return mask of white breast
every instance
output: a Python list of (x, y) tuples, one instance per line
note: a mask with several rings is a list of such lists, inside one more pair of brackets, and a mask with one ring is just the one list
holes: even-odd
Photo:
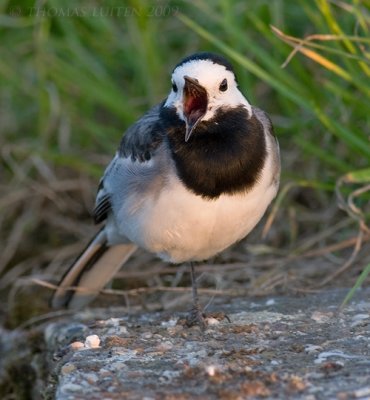
[(258, 183), (249, 192), (232, 195), (222, 195), (214, 200), (205, 199), (189, 191), (174, 174), (156, 198), (140, 199), (140, 211), (131, 213), (121, 209), (122, 221), (115, 221), (116, 226), (121, 234), (140, 246), (156, 254), (164, 260), (176, 263), (193, 260), (204, 260), (220, 252), (247, 235), (255, 226), (261, 218), (277, 191), (277, 182), (273, 183), (272, 174), (274, 169), (270, 156), (263, 169)]

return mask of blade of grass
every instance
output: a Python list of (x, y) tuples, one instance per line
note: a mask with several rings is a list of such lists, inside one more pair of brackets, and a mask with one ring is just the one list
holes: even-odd
[[(294, 48), (293, 52), (289, 56), (287, 60), (284, 64), (285, 66), (288, 62), (296, 52), (300, 52), (317, 63), (321, 65), (328, 70), (334, 73), (340, 77), (348, 82), (356, 84), (359, 90), (363, 91), (366, 96), (370, 96), (370, 89), (356, 78), (356, 76), (348, 72), (341, 67), (315, 51), (304, 47), (307, 43), (307, 39), (303, 40), (298, 40), (291, 36), (285, 34), (280, 30), (272, 26), (272, 30), (285, 42)], [(342, 36), (340, 40), (347, 40), (347, 36)]]
[(343, 307), (351, 300), (355, 293), (361, 286), (370, 273), (370, 264), (368, 264), (362, 272), (356, 281), (355, 285), (352, 287), (346, 296), (341, 305), (341, 309)]
[(342, 178), (344, 182), (351, 183), (366, 183), (370, 181), (370, 168), (365, 168), (360, 170), (354, 171), (352, 171), (348, 173)]
[(366, 157), (370, 160), (370, 147), (366, 139), (365, 134), (363, 138), (359, 136), (354, 135), (351, 130), (340, 124), (333, 118), (329, 118), (319, 107), (315, 109), (316, 114), (322, 123), (334, 134), (346, 143), (353, 149), (358, 153)]
[(351, 164), (347, 163), (334, 155), (330, 154), (326, 149), (322, 148), (318, 145), (313, 144), (299, 135), (295, 135), (293, 139), (296, 144), (301, 148), (308, 153), (313, 155), (317, 159), (322, 161), (329, 166), (331, 166), (337, 170), (342, 172), (343, 174), (352, 168)]
[[(332, 31), (336, 34), (340, 36), (344, 36), (343, 43), (347, 49), (349, 53), (356, 54), (357, 50), (353, 44), (351, 40), (349, 40), (343, 32), (340, 26), (332, 12), (329, 2), (326, 0), (316, 0), (319, 9), (326, 20), (328, 25)], [(367, 76), (370, 76), (370, 69), (364, 62), (359, 62), (360, 67)]]

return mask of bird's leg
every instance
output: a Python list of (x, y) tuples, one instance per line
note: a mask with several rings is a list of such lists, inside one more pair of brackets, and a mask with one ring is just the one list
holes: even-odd
[(206, 326), (205, 318), (204, 317), (203, 313), (199, 304), (199, 300), (198, 296), (197, 285), (194, 268), (194, 263), (190, 261), (190, 270), (192, 285), (192, 289), (193, 305), (187, 319), (187, 324), (188, 326), (192, 326), (196, 324), (198, 324), (202, 330), (205, 330)]

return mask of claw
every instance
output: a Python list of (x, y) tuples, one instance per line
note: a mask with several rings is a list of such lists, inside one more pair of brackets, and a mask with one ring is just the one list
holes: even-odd
[(194, 305), (194, 306), (190, 311), (186, 319), (186, 324), (189, 328), (195, 325), (198, 325), (201, 329), (203, 332), (207, 327), (206, 317), (205, 314), (200, 310), (200, 306)]

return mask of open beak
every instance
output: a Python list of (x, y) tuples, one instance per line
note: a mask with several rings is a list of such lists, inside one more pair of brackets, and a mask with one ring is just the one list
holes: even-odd
[(206, 114), (208, 102), (208, 97), (206, 89), (199, 84), (196, 80), (188, 76), (184, 76), (185, 82), (183, 93), (183, 111), (186, 121), (186, 125), (185, 142), (187, 142), (195, 128), (203, 116)]

